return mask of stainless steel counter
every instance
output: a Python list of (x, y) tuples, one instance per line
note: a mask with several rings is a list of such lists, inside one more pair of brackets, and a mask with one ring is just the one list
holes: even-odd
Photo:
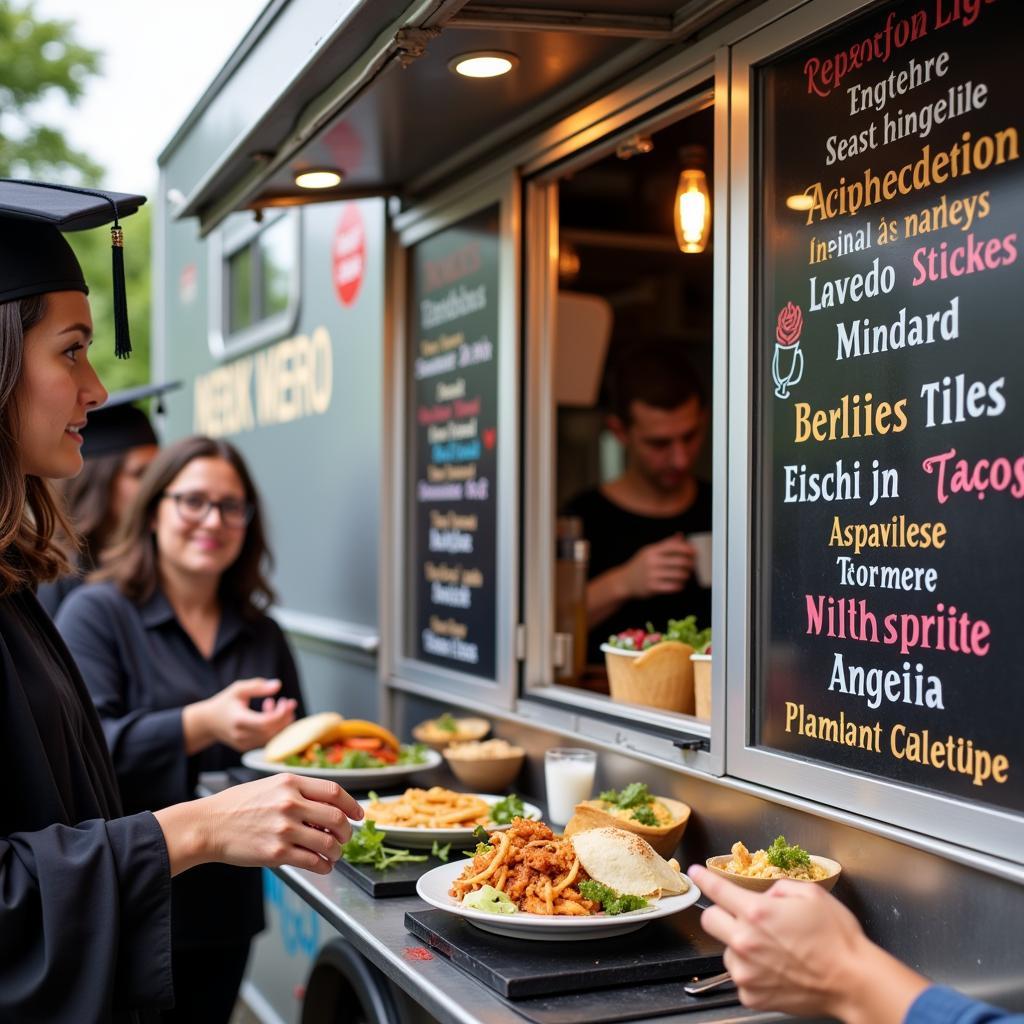
[[(420, 940), (406, 931), (403, 919), (407, 911), (424, 909), (424, 904), (415, 896), (374, 899), (337, 870), (325, 876), (285, 866), (276, 872), (301, 898), (316, 910), (392, 981), (442, 1024), (522, 1024), (523, 1020), (498, 996), (436, 953), (431, 960), (408, 959), (405, 950), (422, 945)], [(790, 1019), (774, 1014), (755, 1013), (736, 1006), (657, 1017), (658, 1024), (704, 1024), (708, 1022), (753, 1024)]]

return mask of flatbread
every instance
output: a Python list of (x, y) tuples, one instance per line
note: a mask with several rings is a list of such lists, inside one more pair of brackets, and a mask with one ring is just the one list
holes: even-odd
[(335, 712), (323, 712), (300, 719), (290, 724), (268, 742), (264, 751), (265, 760), (272, 762), (280, 762), (289, 757), (300, 753), (315, 742), (329, 742), (336, 727), (344, 721), (344, 717)]
[(671, 867), (642, 837), (618, 828), (606, 827), (586, 831), (572, 836), (571, 840), (582, 865), (591, 878), (622, 894), (647, 897), (687, 892), (689, 885), (685, 877)]

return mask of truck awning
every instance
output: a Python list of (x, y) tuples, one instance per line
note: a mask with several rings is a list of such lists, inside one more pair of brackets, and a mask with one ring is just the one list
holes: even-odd
[[(740, 0), (536, 0), (514, 4), (495, 0), (357, 0), (333, 5), (326, 19), (322, 0), (273, 0), (159, 159), (169, 188), (181, 193), (177, 217), (197, 217), (204, 235), (234, 211), (394, 193), (409, 201), (436, 187), (571, 108), (666, 47), (674, 46), (739, 4)], [(475, 51), (499, 51), (515, 55), (516, 67), (501, 79), (466, 79), (449, 68), (455, 58)], [(314, 193), (295, 186), (294, 175), (304, 169), (334, 169), (343, 176), (339, 186)], [(212, 135), (231, 140), (210, 148)], [(203, 142), (215, 158), (203, 159)]]

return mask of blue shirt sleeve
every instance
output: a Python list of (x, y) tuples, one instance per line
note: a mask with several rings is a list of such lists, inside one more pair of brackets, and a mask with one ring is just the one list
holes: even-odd
[(967, 997), (951, 989), (939, 986), (932, 986), (924, 991), (913, 1003), (903, 1024), (1024, 1024), (1024, 1015), (1011, 1013)]

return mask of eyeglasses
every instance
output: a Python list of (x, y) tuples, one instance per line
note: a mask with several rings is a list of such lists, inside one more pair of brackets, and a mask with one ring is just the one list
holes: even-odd
[(252, 520), (255, 510), (254, 505), (249, 502), (235, 498), (227, 498), (216, 501), (203, 492), (165, 492), (161, 497), (173, 499), (181, 519), (190, 524), (197, 525), (204, 522), (212, 508), (217, 508), (223, 525), (233, 528), (244, 528)]

